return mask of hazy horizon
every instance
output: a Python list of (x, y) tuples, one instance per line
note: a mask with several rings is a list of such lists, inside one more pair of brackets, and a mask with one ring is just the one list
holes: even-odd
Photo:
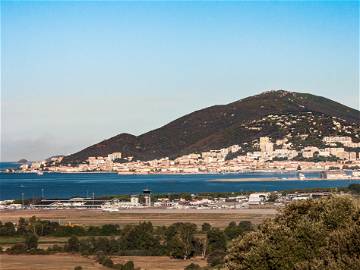
[(164, 125), (177, 118), (193, 111), (217, 104), (225, 104), (272, 89), (282, 89), (322, 96), (359, 110), (359, 2), (133, 2), (1, 2), (1, 64), (2, 68), (1, 79), (1, 161), (14, 161), (22, 158), (37, 160), (60, 154), (69, 154), (120, 133), (141, 134)]

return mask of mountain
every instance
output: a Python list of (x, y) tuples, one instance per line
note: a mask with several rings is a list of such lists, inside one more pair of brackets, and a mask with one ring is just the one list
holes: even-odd
[[(105, 156), (114, 152), (121, 152), (126, 156), (131, 156), (139, 160), (148, 160), (165, 157), (171, 158), (185, 154), (213, 149), (218, 149), (235, 144), (245, 144), (257, 139), (261, 136), (269, 136), (273, 138), (279, 138), (290, 134), (293, 140), (302, 134), (308, 134), (310, 141), (318, 140), (320, 136), (340, 134), (354, 136), (354, 140), (358, 140), (360, 117), (359, 111), (323, 97), (302, 93), (279, 90), (275, 91), (269, 91), (225, 105), (217, 105), (193, 112), (175, 120), (159, 128), (138, 136), (125, 133), (120, 134), (65, 157), (62, 163), (76, 163), (85, 161), (89, 156)], [(349, 130), (338, 129), (339, 122), (342, 127), (348, 126)]]

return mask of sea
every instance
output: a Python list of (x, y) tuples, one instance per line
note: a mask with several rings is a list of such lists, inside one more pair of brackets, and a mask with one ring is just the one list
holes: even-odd
[[(317, 180), (313, 181), (307, 180), (293, 180), (242, 182), (209, 182), (208, 180), (215, 179), (276, 177), (281, 178), (289, 178), (296, 177), (296, 172), (271, 173), (267, 172), (257, 172), (230, 174), (195, 174), (173, 175), (119, 175), (115, 173), (45, 173), (42, 176), (35, 173), (10, 173), (0, 172), (0, 200), (11, 199), (20, 199), (23, 193), (24, 199), (41, 198), (39, 197), (52, 198), (64, 198), (92, 196), (93, 192), (96, 197), (102, 196), (122, 194), (138, 194), (142, 193), (143, 189), (149, 189), (154, 193), (180, 193), (185, 192), (190, 193), (213, 192), (277, 191), (314, 188), (345, 187), (352, 183), (360, 183), (360, 180)], [(0, 170), (17, 167), (21, 164), (16, 163), (2, 162), (0, 165)], [(305, 177), (319, 177), (319, 173), (305, 173)]]

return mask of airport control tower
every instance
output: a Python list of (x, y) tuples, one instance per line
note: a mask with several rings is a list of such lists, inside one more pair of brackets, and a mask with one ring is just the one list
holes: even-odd
[(147, 189), (144, 189), (143, 192), (144, 197), (145, 201), (145, 205), (146, 207), (150, 207), (151, 205), (151, 190)]

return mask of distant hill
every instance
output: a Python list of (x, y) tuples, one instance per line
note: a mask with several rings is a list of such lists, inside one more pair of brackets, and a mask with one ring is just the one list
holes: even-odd
[(28, 163), (28, 160), (24, 159), (21, 159), (17, 161), (17, 163), (24, 164)]
[[(165, 157), (174, 157), (189, 153), (221, 148), (235, 144), (243, 144), (257, 139), (261, 136), (269, 136), (273, 138), (280, 138), (290, 133), (295, 141), (297, 136), (303, 134), (310, 135), (304, 143), (318, 141), (320, 136), (340, 134), (353, 136), (355, 141), (359, 139), (355, 134), (359, 134), (360, 116), (359, 111), (326, 98), (309, 94), (278, 90), (276, 91), (269, 91), (225, 105), (217, 105), (193, 112), (175, 120), (162, 127), (138, 136), (125, 133), (120, 134), (65, 157), (62, 163), (76, 163), (85, 161), (89, 156), (105, 156), (114, 152), (121, 152), (126, 156), (131, 156), (139, 160), (148, 160)], [(280, 124), (272, 115), (281, 115), (285, 124)], [(347, 131), (338, 128), (336, 122), (348, 127)]]

